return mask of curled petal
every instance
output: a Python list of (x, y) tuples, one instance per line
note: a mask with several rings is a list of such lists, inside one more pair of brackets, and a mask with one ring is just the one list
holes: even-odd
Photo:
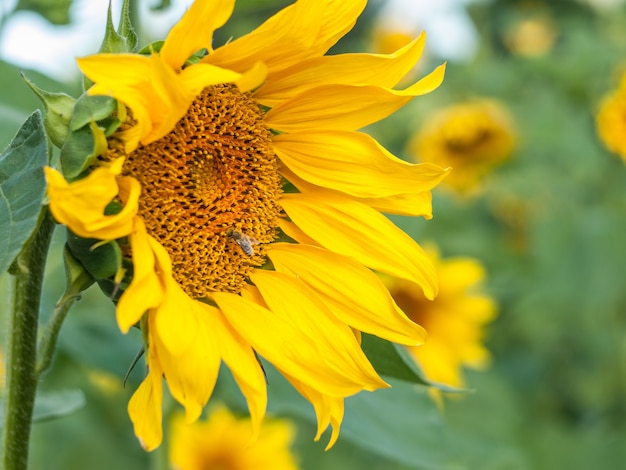
[[(65, 225), (78, 236), (86, 238), (94, 238), (102, 240), (111, 240), (123, 237), (130, 234), (133, 229), (133, 221), (137, 211), (137, 205), (140, 192), (140, 184), (133, 178), (118, 178), (123, 160), (119, 159), (110, 166), (101, 166), (82, 179), (69, 184), (58, 171), (48, 167), (44, 168), (48, 186), (47, 190), (50, 203), (50, 209), (55, 219), (60, 223)], [(111, 215), (105, 215), (105, 208), (121, 193), (125, 196), (125, 205), (119, 213)]]

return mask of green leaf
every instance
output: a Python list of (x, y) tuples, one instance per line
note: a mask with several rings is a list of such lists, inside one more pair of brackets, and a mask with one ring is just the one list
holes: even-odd
[(406, 349), (401, 345), (395, 344), (372, 335), (362, 333), (362, 348), (377, 372), (382, 375), (393, 378), (417, 384), (430, 386), (446, 392), (462, 392), (463, 390), (434, 382), (427, 379), (419, 368)]
[(368, 451), (414, 468), (425, 469), (459, 469), (452, 462), (457, 456), (439, 410), (424, 388), (398, 381), (390, 381), (392, 388), (370, 392), (362, 392), (345, 400), (345, 416), (341, 429), (340, 439), (346, 439)]
[[(367, 451), (413, 468), (442, 470), (455, 468), (451, 462), (458, 457), (443, 421), (442, 415), (433, 400), (429, 397), (426, 389), (403, 381), (388, 380), (393, 387), (372, 392), (363, 392), (345, 399), (345, 412), (338, 441), (347, 440)], [(299, 417), (316, 424), (316, 418), (312, 407), (284, 378), (271, 364), (263, 361), (268, 383), (268, 412), (275, 415), (285, 415)], [(216, 393), (216, 399), (222, 400), (232, 408), (245, 413), (246, 405), (231, 374), (221, 374)], [(328, 429), (321, 440), (324, 447), (330, 434)]]
[(384, 340), (372, 335), (362, 334), (362, 347), (366, 355), (376, 370), (379, 374), (418, 384), (428, 385), (428, 381), (423, 378), (421, 373), (413, 361), (406, 361), (406, 357), (403, 357), (400, 352), (400, 347), (388, 341)]
[(9, 266), (18, 254), (37, 226), (46, 187), (43, 168), (48, 162), (48, 145), (43, 126), (41, 112), (37, 110), (27, 119), (7, 148), (0, 156), (0, 272), (6, 271)]
[(15, 10), (27, 10), (35, 12), (47, 19), (51, 23), (57, 25), (66, 25), (70, 23), (69, 11), (72, 1), (70, 0), (19, 0)]
[(33, 418), (33, 422), (42, 422), (60, 418), (73, 413), (83, 407), (86, 402), (84, 394), (81, 390), (75, 389), (50, 392), (39, 392), (36, 397)]

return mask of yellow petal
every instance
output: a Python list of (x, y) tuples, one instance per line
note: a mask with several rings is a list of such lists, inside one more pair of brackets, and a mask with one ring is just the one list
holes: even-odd
[[(119, 160), (119, 164), (115, 163), (109, 167), (103, 166), (95, 169), (91, 174), (80, 180), (70, 183), (57, 171), (48, 167), (44, 168), (48, 186), (47, 191), (50, 202), (50, 209), (57, 222), (65, 225), (74, 233), (85, 238), (94, 238), (102, 240), (111, 240), (123, 237), (131, 233), (133, 226), (133, 219), (136, 214), (140, 188), (139, 182), (132, 178), (117, 178), (123, 161)], [(126, 199), (124, 207), (119, 213), (112, 215), (104, 215), (106, 206), (117, 196), (121, 189)]]
[[(283, 165), (281, 167), (281, 174), (290, 182), (296, 186), (301, 193), (314, 192), (319, 192), (340, 197), (345, 197), (352, 198), (381, 212), (393, 214), (412, 216), (422, 216), (428, 219), (432, 219), (432, 195), (430, 191), (426, 191), (421, 193), (405, 194), (396, 194), (384, 197), (362, 197), (357, 198), (336, 190), (328, 189), (309, 183), (305, 181), (294, 173), (288, 168)], [(304, 234), (300, 233), (297, 239), (306, 244), (317, 244), (310, 240), (305, 242), (303, 238)], [(287, 227), (287, 230), (295, 230), (291, 227)], [(281, 226), (287, 235), (290, 234)]]
[(76, 59), (80, 70), (96, 84), (88, 90), (88, 94), (111, 96), (121, 101), (133, 110), (133, 117), (137, 122), (136, 126), (139, 139), (148, 134), (152, 128), (150, 119), (151, 104), (157, 104), (163, 100), (154, 93), (152, 83), (152, 67), (153, 58), (134, 54), (99, 54)]
[(235, 80), (235, 84), (242, 93), (245, 92), (251, 91), (259, 87), (266, 80), (268, 72), (267, 68), (263, 62), (257, 62), (252, 68), (242, 74), (241, 78)]
[[(343, 396), (356, 393), (364, 387), (363, 374), (354, 379), (346, 377), (346, 371), (338, 370), (327, 363), (317, 344), (318, 338), (311, 338), (307, 334), (266, 309), (240, 296), (227, 293), (214, 293), (214, 299), (233, 328), (260, 354), (282, 371), (328, 394), (335, 396)], [(367, 381), (372, 381), (368, 376)]]
[[(189, 90), (189, 94), (194, 98), (199, 95), (202, 90), (208, 86), (220, 83), (230, 83), (242, 80), (243, 76), (242, 74), (218, 67), (212, 65), (199, 63), (185, 68), (178, 76), (182, 84), (182, 88)], [(255, 70), (255, 72), (248, 80), (258, 80), (257, 86), (263, 81), (258, 78), (259, 71)]]
[(412, 164), (399, 159), (385, 149), (371, 136), (359, 132), (326, 130), (319, 130), (278, 135), (273, 138), (277, 154), (285, 165), (297, 175), (312, 184), (340, 191), (359, 198), (378, 198), (390, 196), (421, 193), (432, 189), (446, 176), (447, 171), (437, 165), (424, 163)]
[(298, 63), (287, 69), (274, 74), (268, 82), (254, 96), (264, 103), (273, 106), (307, 89), (326, 84), (373, 85), (389, 88), (394, 87), (417, 63), (423, 51), (426, 35), (422, 33), (417, 39), (393, 54), (384, 55), (355, 53), (351, 54), (342, 54), (317, 57)]
[(369, 206), (381, 212), (400, 215), (411, 216), (422, 216), (428, 220), (432, 219), (432, 193), (429, 191), (415, 194), (408, 194), (394, 195), (382, 198), (363, 198), (359, 200)]
[(365, 5), (365, 0), (300, 0), (285, 8), (269, 19), (251, 33), (226, 44), (204, 59), (208, 62), (238, 71), (247, 70), (260, 60), (268, 66), (270, 73), (283, 69), (308, 58), (321, 56), (340, 38), (351, 29)]
[(433, 299), (437, 291), (437, 275), (431, 261), (418, 244), (380, 213), (361, 203), (345, 198), (334, 197), (324, 193), (286, 194), (281, 198), (281, 205), (293, 222), (309, 236), (329, 250), (346, 256), (371, 268), (394, 276), (412, 281), (421, 286), (427, 298)]
[(296, 244), (275, 243), (267, 246), (267, 253), (277, 271), (292, 274), (303, 281), (323, 297), (326, 305), (340, 320), (357, 329), (397, 343), (416, 346), (425, 342), (426, 334), (423, 328), (410, 320), (406, 316), (396, 305), (382, 281), (373, 273), (362, 265), (344, 257), (318, 247)]
[(133, 423), (135, 435), (138, 437), (143, 448), (147, 451), (153, 450), (159, 446), (162, 440), (162, 373), (154, 359), (150, 359), (151, 354), (148, 350), (150, 368), (149, 373), (132, 396), (128, 404), (128, 412), (132, 423)]
[(233, 329), (220, 310), (202, 303), (202, 307), (205, 311), (203, 321), (207, 322), (212, 333), (211, 341), (216, 342), (222, 358), (231, 371), (235, 380), (247, 401), (254, 433), (253, 438), (259, 435), (267, 404), (267, 393), (265, 377), (253, 350), (247, 342)]
[(133, 256), (133, 279), (119, 300), (116, 311), (118, 325), (123, 333), (127, 333), (131, 326), (137, 323), (146, 311), (161, 304), (163, 297), (164, 286), (155, 270), (156, 264), (155, 255), (149, 240), (143, 220), (137, 216), (133, 232), (129, 235)]
[(271, 109), (265, 116), (265, 120), (271, 128), (285, 133), (316, 129), (357, 130), (388, 116), (417, 96), (428, 93), (437, 88), (443, 80), (445, 66), (441, 65), (427, 76), (405, 90), (394, 90), (377, 86), (355, 86), (339, 84), (323, 85), (303, 92)]
[(162, 302), (154, 309), (153, 313), (155, 320), (156, 331), (165, 346), (172, 355), (177, 356), (185, 352), (193, 343), (196, 339), (198, 315), (194, 313), (197, 302), (189, 297), (176, 282), (172, 277), (165, 279), (165, 290)]
[(281, 218), (278, 222), (280, 228), (286, 235), (294, 240), (296, 240), (300, 243), (313, 246), (321, 246), (316, 241), (307, 235), (295, 224), (286, 220)]
[(213, 34), (216, 29), (224, 25), (231, 15), (235, 4), (235, 0), (222, 0), (218, 1), (194, 1), (181, 19), (170, 31), (160, 51), (166, 63), (173, 69), (179, 69), (191, 55), (203, 48), (212, 49)]
[(201, 414), (204, 406), (212, 394), (217, 378), (221, 361), (218, 347), (214, 339), (214, 334), (210, 327), (210, 323), (206, 317), (206, 312), (200, 302), (192, 302), (179, 311), (179, 321), (187, 325), (195, 330), (190, 336), (187, 346), (180, 354), (173, 355), (164, 343), (165, 337), (151, 324), (150, 333), (153, 339), (151, 346), (157, 350), (158, 358), (168, 385), (173, 397), (185, 407), (187, 422), (194, 422)]
[(249, 275), (251, 280), (259, 290), (268, 306), (274, 314), (293, 325), (309, 337), (313, 338), (322, 357), (327, 366), (342, 372), (348, 380), (358, 383), (362, 383), (364, 389), (371, 390), (386, 385), (379, 377), (362, 351), (351, 330), (344, 322), (339, 320), (329, 311), (324, 303), (304, 284), (296, 278), (272, 271), (258, 270)]
[[(241, 78), (241, 74), (206, 64), (197, 64), (186, 68), (179, 74), (166, 63), (160, 55), (154, 54), (148, 57), (135, 54), (98, 54), (77, 60), (79, 67), (95, 84), (87, 91), (91, 95), (102, 95), (111, 96), (127, 105), (133, 112), (133, 117), (136, 121), (137, 135), (144, 146), (168, 134), (187, 111), (190, 105), (203, 88), (212, 84), (234, 82)], [(126, 147), (128, 152), (135, 149)]]
[(330, 440), (325, 449), (328, 450), (334, 445), (339, 436), (340, 426), (343, 419), (344, 411), (344, 397), (333, 397), (322, 394), (292, 377), (286, 376), (287, 380), (293, 385), (296, 390), (312, 404), (315, 410), (318, 424), (315, 441), (319, 440), (322, 434), (327, 428), (329, 424), (332, 426), (332, 432)]

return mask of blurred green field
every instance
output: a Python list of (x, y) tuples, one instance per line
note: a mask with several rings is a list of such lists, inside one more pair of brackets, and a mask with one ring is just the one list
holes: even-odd
[[(464, 198), (439, 188), (434, 191), (434, 219), (428, 220), (394, 216), (395, 223), (420, 242), (435, 241), (444, 256), (469, 256), (480, 260), (489, 272), (485, 289), (499, 304), (499, 317), (488, 327), (487, 345), (493, 355), (493, 365), (487, 371), (465, 371), (469, 392), (458, 398), (446, 399), (442, 414), (423, 389), (397, 381), (391, 389), (348, 399), (341, 437), (334, 449), (324, 453), (328, 433), (316, 444), (313, 410), (269, 369), (270, 410), (276, 415), (292, 418), (299, 428), (294, 448), (303, 469), (407, 469), (554, 470), (614, 469), (626, 467), (626, 311), (626, 162), (604, 149), (596, 134), (594, 116), (602, 96), (616, 87), (626, 67), (626, 5), (604, 11), (578, 1), (520, 2), (503, 0), (473, 4), (468, 9), (481, 37), (478, 55), (467, 63), (449, 63), (443, 85), (431, 94), (418, 98), (388, 119), (367, 129), (386, 147), (402, 158), (408, 158), (407, 142), (438, 108), (483, 96), (503, 102), (514, 118), (518, 141), (512, 157), (486, 176), (482, 192)], [(125, 410), (128, 400), (142, 378), (142, 367), (135, 368), (124, 389), (121, 382), (142, 341), (138, 331), (123, 336), (116, 327), (113, 304), (92, 287), (74, 307), (64, 325), (53, 368), (40, 384), (41, 391), (83, 390), (85, 405), (71, 415), (35, 424), (31, 452), (33, 469), (158, 469), (159, 455), (145, 454), (137, 443)], [(4, 147), (29, 113), (40, 105), (11, 64), (0, 61), (0, 146)], [(556, 40), (541, 54), (527, 55), (511, 50), (510, 37), (517, 25), (530, 18), (546, 21)], [(288, 1), (239, 0), (233, 19), (219, 34), (218, 42), (243, 33)], [(65, 287), (62, 260), (63, 231), (58, 228), (50, 259), (42, 316), (44, 322)], [(355, 29), (330, 52), (368, 51), (380, 2), (371, 2)], [(237, 411), (246, 410), (226, 373), (218, 385), (215, 400), (230, 404)], [(42, 88), (77, 95), (80, 83), (58, 83), (31, 71), (25, 73)], [(441, 62), (431, 56), (424, 59), (419, 73), (425, 73)], [(7, 304), (8, 276), (4, 274), (0, 291), (3, 306)]]

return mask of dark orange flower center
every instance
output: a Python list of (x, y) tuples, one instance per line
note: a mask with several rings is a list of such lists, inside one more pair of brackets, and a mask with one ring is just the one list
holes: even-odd
[(185, 115), (168, 135), (153, 143), (138, 148), (127, 157), (123, 173), (134, 177), (141, 183), (142, 191), (139, 203), (139, 214), (145, 222), (148, 232), (162, 244), (171, 257), (175, 279), (192, 298), (203, 298), (216, 291), (239, 292), (253, 268), (264, 263), (263, 244), (274, 241), (280, 208), (278, 202), (281, 190), (281, 180), (269, 130), (265, 124), (261, 110), (249, 94), (242, 94), (233, 86), (220, 85), (207, 88), (196, 98)]

